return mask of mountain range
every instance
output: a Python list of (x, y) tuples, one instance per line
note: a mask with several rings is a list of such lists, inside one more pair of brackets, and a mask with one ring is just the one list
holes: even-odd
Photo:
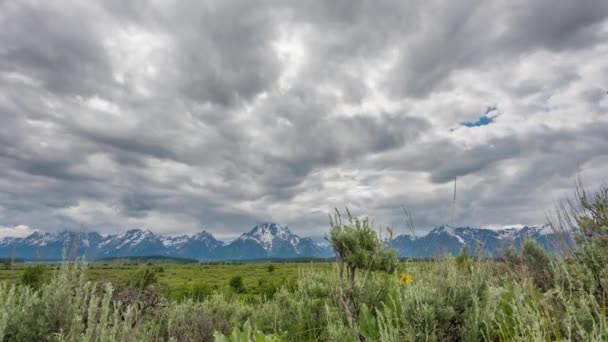
[[(217, 240), (211, 233), (204, 231), (192, 235), (166, 236), (156, 234), (148, 230), (134, 229), (122, 233), (103, 236), (95, 232), (80, 232), (64, 231), (59, 233), (35, 232), (24, 238), (5, 237), (0, 239), (0, 257), (12, 257), (30, 260), (59, 260), (78, 256), (88, 260), (112, 257), (163, 256), (181, 257), (207, 261), (218, 260), (241, 260), (271, 258), (279, 258), (284, 259), (310, 257), (326, 258), (334, 255), (328, 243), (317, 243), (310, 238), (301, 237), (293, 233), (288, 227), (273, 223), (266, 223), (257, 225), (231, 242), (227, 243)], [(427, 258), (450, 253), (456, 255), (465, 247), (473, 254), (480, 250), (486, 256), (499, 256), (503, 248), (513, 245), (518, 249), (526, 238), (533, 238), (544, 248), (550, 251), (554, 249), (558, 242), (555, 235), (547, 225), (496, 230), (477, 228), (440, 226), (421, 236), (401, 235), (386, 243), (396, 249), (399, 257), (420, 258)]]

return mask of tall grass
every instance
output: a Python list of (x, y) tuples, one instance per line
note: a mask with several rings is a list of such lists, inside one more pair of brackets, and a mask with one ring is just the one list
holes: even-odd
[[(398, 271), (390, 274), (373, 273), (352, 297), (360, 309), (357, 327), (351, 327), (340, 303), (337, 271), (320, 272), (302, 269), (294, 287), (280, 289), (273, 297), (252, 301), (244, 301), (235, 296), (216, 294), (199, 301), (186, 300), (178, 302), (157, 298), (152, 301), (140, 293), (151, 289), (125, 289), (118, 291), (108, 284), (86, 282), (84, 275), (86, 267), (77, 265), (65, 265), (45, 284), (36, 289), (29, 286), (0, 284), (0, 341), (211, 341), (216, 336), (225, 335), (228, 339), (236, 328), (239, 332), (247, 322), (258, 331), (286, 341), (354, 341), (360, 338), (371, 341), (511, 341), (516, 340), (539, 341), (608, 341), (608, 322), (605, 303), (597, 295), (597, 288), (590, 270), (573, 259), (542, 259), (548, 263), (542, 266), (553, 275), (549, 284), (538, 283), (535, 262), (526, 262), (526, 255), (520, 255), (522, 262), (510, 264), (471, 259), (463, 262), (450, 257), (430, 262), (401, 264)], [(401, 272), (413, 277), (413, 283), (399, 282)], [(140, 297), (125, 297), (126, 291), (139, 291)]]

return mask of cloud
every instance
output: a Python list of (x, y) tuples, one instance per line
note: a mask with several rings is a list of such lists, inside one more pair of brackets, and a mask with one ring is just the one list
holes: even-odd
[(25, 237), (33, 233), (35, 230), (25, 225), (17, 225), (19, 226), (9, 227), (0, 226), (0, 238), (7, 237)]
[(608, 76), (608, 6), (604, 0), (519, 2), (493, 3), (478, 0), (409, 2), (360, 0), (324, 2), (245, 1), (152, 3), (110, 1), (100, 4), (68, 1), (0, 3), (0, 211), (0, 225), (44, 230), (85, 229), (113, 233), (139, 226), (170, 235), (208, 229), (220, 237), (231, 238), (261, 221), (280, 221), (303, 235), (321, 235), (327, 231), (327, 212), (349, 206), (356, 214), (371, 215), (379, 225), (404, 226), (401, 205), (409, 206), (421, 231), (449, 221), (454, 177), (458, 179), (457, 223), (465, 225), (508, 225), (540, 223), (555, 200), (571, 193), (577, 169), (591, 188), (606, 181), (608, 108), (605, 80)]

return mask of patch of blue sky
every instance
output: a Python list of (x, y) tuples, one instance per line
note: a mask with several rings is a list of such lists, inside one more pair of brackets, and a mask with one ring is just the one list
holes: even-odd
[(485, 113), (475, 121), (470, 121), (461, 123), (462, 126), (469, 127), (476, 127), (485, 126), (490, 124), (494, 122), (494, 121), (497, 116), (497, 107), (495, 106), (489, 106), (491, 107), (487, 107)]

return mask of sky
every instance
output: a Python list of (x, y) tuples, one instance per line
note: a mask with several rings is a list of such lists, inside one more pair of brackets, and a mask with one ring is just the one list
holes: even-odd
[(590, 189), (608, 182), (608, 0), (393, 1), (373, 0), (301, 1), (34, 1), (0, 0), (0, 236), (24, 236), (35, 230), (57, 232), (68, 228), (117, 234), (131, 228), (144, 228), (160, 234), (191, 233), (206, 229), (219, 238), (232, 238), (261, 222), (279, 222), (302, 236), (320, 236), (328, 230), (329, 212), (348, 207), (356, 216), (369, 216), (378, 227), (391, 226), (399, 233), (406, 232), (403, 206), (407, 207), (419, 232), (451, 222), (454, 181), (457, 177), (457, 199), (454, 214), (454, 225), (498, 228), (513, 225), (543, 223), (555, 202), (572, 194), (577, 174)]

